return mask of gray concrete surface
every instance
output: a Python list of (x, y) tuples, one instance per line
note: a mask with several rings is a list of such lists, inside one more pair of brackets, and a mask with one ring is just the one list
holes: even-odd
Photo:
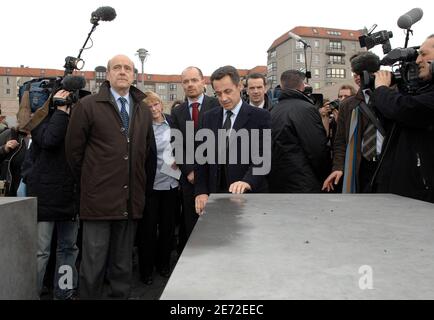
[(36, 286), (36, 269), (37, 231), (37, 203), (35, 198), (14, 198), (0, 197), (0, 299), (37, 299)]
[(199, 220), (163, 292), (161, 299), (378, 299), (434, 299), (434, 204), (427, 203), (393, 195), (340, 195), (269, 194), (265, 195), (212, 195), (204, 215)]

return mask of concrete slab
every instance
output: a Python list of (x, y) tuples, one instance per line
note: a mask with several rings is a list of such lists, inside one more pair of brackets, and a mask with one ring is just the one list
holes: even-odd
[(37, 205), (36, 198), (16, 198), (0, 197), (0, 299), (37, 299), (36, 279), (37, 267), (36, 268), (37, 233)]
[(268, 194), (264, 195), (212, 195), (204, 215), (199, 220), (180, 259), (160, 299), (257, 299), (261, 300), (272, 299), (434, 299), (434, 204), (392, 195)]

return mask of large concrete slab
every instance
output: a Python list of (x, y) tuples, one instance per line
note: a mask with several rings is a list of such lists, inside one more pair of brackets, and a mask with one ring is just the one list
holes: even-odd
[(36, 280), (37, 220), (37, 205), (36, 198), (14, 198), (0, 197), (0, 299), (37, 299)]
[(264, 195), (212, 195), (204, 215), (199, 220), (180, 259), (160, 299), (372, 299), (434, 299), (434, 204), (392, 195), (342, 195), (268, 194)]

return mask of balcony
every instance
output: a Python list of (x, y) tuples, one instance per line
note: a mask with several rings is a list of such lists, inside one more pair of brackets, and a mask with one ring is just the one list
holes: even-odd
[(345, 49), (346, 51), (345, 46), (327, 46), (326, 49), (326, 54), (333, 55), (342, 55), (342, 56), (346, 54)]
[(330, 65), (344, 65), (346, 64), (344, 60), (342, 61), (328, 61), (327, 64)]

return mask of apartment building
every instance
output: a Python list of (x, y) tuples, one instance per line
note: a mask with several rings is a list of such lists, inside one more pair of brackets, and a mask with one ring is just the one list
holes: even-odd
[[(320, 27), (315, 27), (297, 26), (289, 31), (299, 36), (309, 44), (306, 55), (307, 59), (307, 70), (311, 71), (312, 77), (309, 81), (315, 92), (326, 93), (329, 87), (336, 87), (344, 83), (354, 84), (349, 60), (353, 55), (366, 50), (361, 48), (358, 39), (363, 33), (359, 30), (348, 30)], [(306, 71), (306, 64), (304, 52), (304, 44), (290, 37), (288, 31), (274, 41), (268, 50), (267, 65), (267, 78), (273, 89), (279, 82), (280, 76), (285, 70), (294, 69)]]

